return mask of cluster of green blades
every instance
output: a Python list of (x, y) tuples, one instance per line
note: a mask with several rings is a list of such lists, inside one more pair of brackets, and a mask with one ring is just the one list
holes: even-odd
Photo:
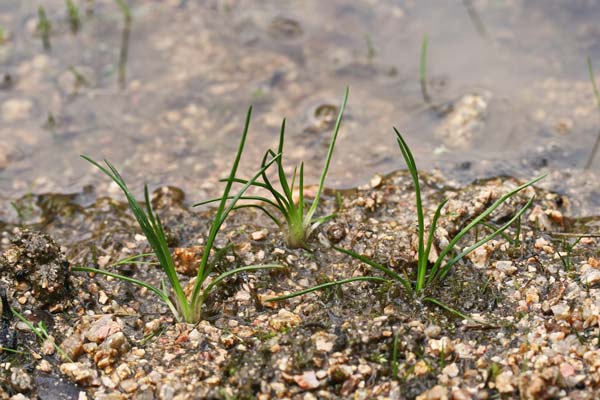
[[(523, 207), (501, 226), (494, 229), (491, 233), (472, 245), (457, 253), (455, 251), (455, 247), (461, 239), (477, 226), (483, 223), (489, 215), (507, 200), (526, 188), (541, 180), (544, 176), (537, 177), (519, 186), (502, 196), (457, 233), (441, 251), (433, 264), (429, 261), (435, 235), (437, 224), (443, 208), (447, 204), (447, 200), (442, 201), (438, 206), (434, 214), (428, 231), (426, 233), (424, 214), (419, 180), (416, 163), (408, 145), (398, 130), (394, 128), (396, 138), (414, 185), (418, 226), (418, 233), (417, 266), (415, 276), (402, 275), (388, 266), (376, 262), (351, 250), (333, 246), (337, 250), (354, 258), (383, 273), (388, 279), (368, 276), (358, 277), (325, 283), (300, 291), (270, 299), (270, 301), (280, 301), (332, 286), (357, 281), (394, 281), (399, 283), (409, 292), (420, 298), (424, 289), (438, 281), (443, 280), (451, 270), (453, 266), (468, 254), (501, 234), (514, 223), (520, 221), (521, 216), (532, 204), (534, 197), (530, 198)], [(437, 305), (462, 317), (466, 317), (459, 312), (450, 308), (439, 301), (429, 297), (424, 297), (420, 300), (428, 301)]]
[(249, 127), (252, 110), (251, 106), (248, 111), (244, 129), (225, 189), (211, 226), (191, 294), (189, 300), (186, 295), (179, 279), (160, 219), (152, 209), (147, 187), (144, 188), (145, 208), (137, 201), (120, 174), (112, 164), (105, 160), (106, 167), (86, 156), (81, 156), (94, 165), (107, 175), (118, 185), (125, 195), (132, 211), (153, 252), (166, 275), (174, 297), (164, 283), (160, 288), (143, 281), (111, 272), (101, 269), (86, 267), (73, 267), (75, 271), (97, 273), (113, 277), (144, 287), (153, 292), (166, 304), (177, 318), (189, 322), (196, 322), (201, 319), (202, 307), (207, 297), (216, 286), (230, 276), (244, 271), (283, 268), (279, 265), (253, 265), (240, 267), (229, 270), (213, 278), (209, 284), (204, 285), (208, 277), (214, 270), (214, 263), (209, 262), (210, 257), (217, 234), (225, 220), (245, 192), (267, 168), (279, 158), (281, 154), (276, 154), (250, 179), (243, 186), (234, 196), (229, 196), (244, 147)]
[[(149, 283), (102, 269), (76, 266), (73, 270), (108, 275), (144, 287), (153, 292), (166, 304), (177, 318), (189, 322), (198, 322), (202, 316), (202, 307), (211, 291), (229, 276), (245, 271), (284, 268), (274, 264), (241, 266), (216, 275), (214, 265), (227, 249), (217, 250), (214, 246), (217, 234), (230, 212), (238, 208), (253, 207), (262, 211), (281, 228), (287, 227), (287, 242), (290, 247), (306, 247), (306, 241), (317, 226), (335, 216), (314, 217), (324, 185), (348, 97), (348, 88), (339, 112), (316, 194), (309, 208), (304, 200), (304, 163), (294, 170), (291, 180), (286, 177), (282, 161), (282, 155), (284, 143), (285, 119), (282, 124), (277, 151), (270, 149), (266, 151), (257, 172), (249, 180), (235, 177), (248, 133), (252, 108), (248, 110), (244, 129), (229, 176), (222, 180), (226, 186), (221, 197), (196, 204), (219, 203), (208, 236), (190, 296), (186, 295), (178, 276), (161, 221), (152, 208), (147, 187), (144, 188), (145, 207), (138, 203), (115, 167), (105, 159), (106, 167), (86, 156), (81, 156), (97, 167), (108, 176), (121, 188), (138, 223), (167, 278), (170, 289), (163, 283), (160, 288)], [(329, 287), (358, 281), (397, 282), (419, 299), (433, 303), (462, 317), (467, 317), (433, 298), (422, 296), (424, 289), (444, 279), (455, 264), (471, 252), (501, 234), (515, 222), (519, 223), (522, 215), (534, 201), (533, 197), (503, 225), (493, 228), (491, 233), (461, 251), (455, 250), (460, 240), (478, 225), (491, 226), (484, 220), (508, 199), (540, 180), (542, 175), (519, 186), (502, 196), (484, 211), (474, 218), (442, 248), (434, 262), (429, 261), (434, 242), (436, 227), (447, 200), (439, 204), (426, 231), (419, 179), (414, 157), (402, 135), (394, 128), (398, 145), (406, 163), (414, 185), (418, 226), (417, 268), (414, 274), (398, 273), (390, 267), (376, 262), (351, 250), (333, 246), (338, 251), (354, 258), (383, 273), (385, 277), (373, 276), (362, 276), (328, 282), (286, 295), (272, 298), (268, 301), (280, 301)], [(266, 172), (275, 164), (280, 190), (276, 189)], [(266, 190), (273, 198), (245, 194), (250, 187)], [(121, 261), (136, 262), (149, 254), (141, 254)], [(234, 185), (242, 185), (236, 194), (231, 194)], [(207, 280), (214, 271), (216, 276), (206, 285)], [(294, 199), (297, 178), (298, 199)]]
[[(299, 168), (295, 167), (290, 181), (285, 173), (283, 163), (283, 152), (286, 121), (284, 118), (281, 126), (277, 151), (269, 149), (265, 152), (261, 164), (261, 181), (253, 181), (237, 178), (222, 180), (228, 183), (232, 181), (239, 184), (246, 184), (263, 189), (270, 193), (272, 198), (261, 196), (242, 196), (241, 200), (252, 201), (253, 203), (238, 204), (236, 208), (252, 207), (261, 210), (281, 229), (286, 229), (286, 244), (291, 248), (307, 247), (306, 241), (319, 225), (336, 216), (333, 214), (315, 218), (315, 214), (320, 200), (344, 113), (350, 89), (346, 88), (345, 95), (340, 108), (334, 128), (334, 132), (330, 143), (315, 196), (309, 208), (306, 203), (304, 193), (304, 163), (302, 162)], [(275, 161), (280, 189), (276, 188), (266, 172), (267, 165)], [(222, 198), (216, 198), (194, 204), (198, 206), (218, 201)], [(297, 202), (294, 196), (296, 188), (296, 179), (298, 179), (297, 193)]]

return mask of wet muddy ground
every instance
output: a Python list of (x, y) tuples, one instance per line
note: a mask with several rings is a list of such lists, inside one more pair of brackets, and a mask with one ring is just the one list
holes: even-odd
[[(419, 398), (423, 399), (556, 398), (593, 399), (600, 393), (600, 359), (598, 313), (600, 306), (600, 266), (597, 237), (584, 237), (567, 255), (566, 248), (573, 240), (558, 233), (591, 231), (597, 228), (596, 219), (572, 220), (564, 216), (571, 206), (566, 197), (531, 188), (509, 201), (489, 217), (491, 223), (502, 223), (535, 193), (538, 199), (523, 219), (520, 244), (515, 246), (502, 237), (487, 244), (454, 269), (448, 278), (426, 293), (470, 316), (466, 321), (438, 307), (415, 299), (397, 285), (359, 282), (310, 294), (277, 304), (265, 302), (267, 298), (332, 280), (377, 273), (333, 250), (331, 244), (355, 250), (406, 274), (414, 267), (416, 236), (413, 186), (407, 173), (399, 173), (386, 177), (375, 176), (365, 188), (329, 194), (319, 213), (337, 211), (337, 218), (321, 227), (310, 242), (310, 251), (287, 249), (282, 233), (263, 215), (244, 209), (234, 214), (219, 236), (217, 246), (233, 245), (221, 268), (254, 263), (278, 263), (286, 267), (283, 271), (247, 273), (231, 279), (211, 296), (200, 324), (175, 323), (167, 308), (148, 292), (118, 280), (69, 272), (69, 265), (95, 265), (157, 284), (162, 279), (159, 267), (142, 264), (111, 266), (120, 259), (149, 249), (124, 204), (90, 191), (58, 199), (45, 211), (34, 206), (30, 228), (44, 231), (49, 237), (9, 225), (3, 227), (0, 261), (3, 285), (8, 288), (9, 302), (37, 324), (41, 320), (71, 361), (60, 355), (49, 343), (41, 343), (21, 321), (6, 320), (6, 337), (16, 342), (17, 353), (4, 352), (1, 379), (4, 399), (17, 394), (42, 399), (85, 398), (112, 399), (121, 398), (168, 399), (274, 399)], [(487, 180), (455, 191), (433, 176), (423, 176), (425, 206), (431, 216), (440, 198), (451, 198), (436, 232), (436, 243), (443, 243), (483, 208), (518, 183), (510, 178)], [(178, 189), (164, 188), (153, 194), (153, 202), (166, 227), (182, 277), (195, 270), (212, 212), (191, 211)], [(392, 373), (393, 341), (398, 336), (398, 373)], [(485, 231), (483, 227), (459, 244), (465, 247)], [(60, 271), (42, 287), (35, 285), (54, 270)], [(35, 273), (23, 274), (19, 270), (36, 265)]]
[[(596, 23), (600, 9), (597, 1), (575, 2), (546, 1), (542, 3), (467, 1), (444, 5), (430, 1), (389, 1), (347, 2), (292, 1), (283, 6), (278, 1), (131, 1), (132, 19), (128, 25), (115, 0), (78, 1), (79, 25), (74, 31), (63, 0), (50, 0), (43, 4), (50, 25), (47, 50), (39, 26), (37, 2), (0, 2), (0, 22), (5, 40), (0, 46), (0, 120), (0, 197), (9, 201), (29, 193), (78, 193), (87, 183), (106, 190), (107, 184), (77, 157), (81, 153), (112, 160), (128, 176), (153, 185), (173, 185), (184, 188), (190, 197), (201, 199), (217, 194), (215, 183), (230, 160), (247, 106), (255, 105), (250, 141), (242, 167), (252, 170), (264, 147), (275, 143), (282, 116), (288, 117), (288, 158), (295, 163), (305, 160), (308, 180), (315, 180), (325, 153), (332, 121), (346, 85), (351, 87), (350, 102), (328, 182), (331, 187), (354, 187), (367, 181), (371, 175), (403, 168), (390, 129), (396, 125), (406, 136), (423, 169), (438, 169), (461, 185), (477, 178), (506, 175), (528, 178), (547, 168), (563, 174), (547, 186), (565, 193), (584, 182), (597, 181), (598, 159), (591, 160), (590, 173), (581, 170), (589, 161), (598, 129), (598, 116), (586, 65), (587, 56), (600, 68)], [(446, 113), (435, 111), (423, 101), (419, 84), (420, 39), (427, 33), (429, 40), (427, 79), (432, 101)], [(582, 215), (597, 214), (598, 206), (591, 192), (582, 196)], [(2, 208), (0, 219), (14, 218), (14, 211)], [(583, 177), (565, 188), (570, 176)]]
[[(598, 157), (592, 157), (600, 119), (584, 61), (588, 55), (600, 71), (597, 24), (600, 2), (510, 2), (466, 1), (450, 6), (428, 1), (288, 2), (208, 1), (132, 1), (130, 24), (112, 0), (77, 2), (80, 18), (76, 30), (61, 0), (42, 4), (51, 27), (47, 39), (39, 28), (38, 3), (0, 1), (0, 284), (7, 292), (0, 323), (0, 345), (12, 349), (0, 353), (0, 399), (103, 399), (336, 399), (407, 398), (434, 399), (552, 398), (591, 399), (600, 396), (600, 285)], [(97, 266), (158, 284), (163, 277), (157, 266), (143, 264), (113, 265), (119, 259), (149, 250), (117, 188), (77, 155), (113, 160), (138, 195), (147, 181), (184, 279), (196, 267), (214, 210), (190, 208), (193, 203), (217, 194), (240, 135), (246, 107), (254, 103), (254, 116), (241, 171), (255, 170), (265, 148), (275, 145), (282, 116), (288, 117), (286, 165), (306, 161), (306, 181), (316, 182), (345, 85), (350, 85), (350, 99), (327, 183), (330, 188), (360, 187), (341, 191), (330, 189), (318, 212), (339, 214), (313, 234), (309, 250), (288, 250), (281, 232), (263, 215), (246, 210), (234, 213), (218, 237), (217, 246), (234, 245), (219, 268), (259, 263), (281, 263), (285, 270), (238, 275), (212, 295), (200, 324), (178, 323), (152, 293), (117, 280), (71, 272), (71, 266)], [(535, 192), (535, 204), (524, 216), (520, 245), (498, 237), (457, 265), (447, 279), (428, 293), (471, 317), (465, 320), (408, 294), (399, 286), (360, 281), (273, 305), (265, 299), (329, 281), (378, 273), (330, 248), (332, 244), (353, 250), (409, 275), (415, 265), (416, 227), (413, 184), (404, 172), (376, 175), (404, 167), (390, 127), (403, 131), (423, 172), (425, 205), (431, 216), (440, 200), (450, 198), (436, 234), (436, 245), (443, 243), (489, 203), (518, 184), (516, 179), (549, 173), (542, 183), (511, 200), (491, 216), (490, 223), (505, 222)], [(421, 38), (429, 36), (428, 85), (431, 103), (423, 102), (418, 79)], [(42, 323), (68, 359), (7, 311), (8, 303), (35, 324)], [(482, 226), (459, 244), (464, 248), (486, 231)], [(392, 367), (396, 336), (398, 371)]]

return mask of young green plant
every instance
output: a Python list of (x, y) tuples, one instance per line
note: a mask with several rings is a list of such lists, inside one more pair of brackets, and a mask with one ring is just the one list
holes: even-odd
[(574, 249), (585, 236), (586, 235), (582, 235), (577, 237), (573, 242), (568, 237), (562, 236), (561, 240), (563, 251), (556, 252), (558, 255), (565, 268), (565, 271), (571, 271), (573, 265), (572, 258), (572, 254)]
[(126, 0), (115, 0), (123, 15), (124, 23), (121, 38), (121, 43), (119, 55), (118, 70), (118, 77), (119, 85), (123, 90), (126, 86), (126, 69), (131, 29), (132, 22), (133, 20), (130, 8)]
[(44, 49), (47, 50), (51, 49), (50, 38), (51, 24), (46, 14), (44, 7), (40, 5), (38, 9), (38, 21), (37, 25), (36, 30), (41, 37)]
[[(600, 110), (600, 93), (597, 86), (594, 72), (591, 59), (588, 56), (587, 61), (589, 76), (591, 82), (594, 95), (598, 109)], [(588, 169), (591, 167), (599, 147), (600, 147), (600, 132), (599, 130), (594, 144), (592, 150), (584, 167), (584, 169)]]
[(66, 0), (67, 14), (72, 33), (77, 33), (80, 28), (81, 24), (81, 20), (80, 16), (79, 9), (72, 0)]
[(238, 149), (222, 196), (209, 232), (190, 297), (186, 296), (176, 271), (173, 259), (165, 237), (165, 233), (161, 221), (152, 208), (147, 186), (144, 186), (145, 208), (136, 200), (118, 171), (112, 164), (105, 160), (106, 168), (87, 156), (81, 156), (86, 160), (93, 164), (113, 180), (121, 189), (127, 198), (130, 208), (168, 280), (173, 296), (163, 283), (160, 288), (149, 283), (102, 269), (75, 266), (72, 270), (107, 275), (146, 288), (155, 294), (166, 304), (177, 319), (192, 323), (198, 322), (202, 316), (202, 307), (212, 290), (230, 276), (245, 271), (282, 268), (278, 265), (254, 265), (239, 267), (217, 274), (213, 274), (211, 282), (207, 283), (208, 278), (215, 269), (215, 261), (224, 250), (215, 250), (215, 257), (210, 257), (218, 233), (229, 213), (236, 208), (237, 202), (242, 198), (244, 193), (268, 167), (279, 159), (281, 154), (277, 154), (268, 162), (250, 179), (243, 186), (234, 196), (229, 197), (245, 143), (250, 123), (252, 107), (247, 112), (245, 125)]
[(541, 180), (544, 176), (537, 177), (521, 185), (502, 196), (458, 232), (441, 251), (433, 263), (428, 262), (432, 250), (435, 232), (443, 207), (447, 204), (447, 200), (442, 201), (438, 206), (433, 216), (428, 233), (425, 229), (424, 214), (417, 168), (411, 151), (401, 134), (394, 128), (399, 146), (414, 184), (416, 200), (416, 206), (418, 225), (418, 233), (417, 266), (415, 279), (400, 275), (388, 267), (374, 262), (352, 251), (337, 247), (336, 249), (366, 263), (372, 267), (381, 271), (400, 282), (408, 291), (417, 295), (421, 294), (426, 287), (441, 279), (445, 278), (453, 266), (471, 252), (503, 233), (507, 228), (520, 219), (521, 215), (529, 208), (535, 197), (530, 198), (522, 208), (508, 221), (474, 244), (459, 252), (451, 255), (459, 241), (507, 200), (526, 188)]
[[(277, 154), (281, 155), (283, 152), (286, 120), (284, 119), (281, 127), (277, 152), (272, 149), (267, 150), (262, 160), (261, 167), (261, 181), (252, 182), (246, 179), (230, 178), (223, 181), (254, 186), (259, 188), (266, 189), (272, 198), (261, 196), (242, 196), (241, 199), (257, 202), (237, 205), (235, 208), (251, 207), (259, 209), (272, 219), (279, 228), (286, 229), (286, 240), (289, 247), (294, 248), (307, 247), (306, 243), (312, 233), (319, 225), (335, 216), (335, 214), (319, 217), (315, 217), (316, 212), (323, 189), (348, 97), (349, 91), (347, 87), (335, 125), (333, 136), (331, 140), (315, 197), (308, 208), (304, 194), (304, 163), (301, 163), (299, 168), (295, 168), (290, 181), (284, 171), (282, 157), (276, 158)], [(280, 189), (276, 188), (266, 173), (267, 164), (275, 162)], [(218, 198), (195, 204), (197, 206), (222, 200)], [(298, 178), (298, 192), (297, 203), (294, 196), (296, 181)]]
[(392, 352), (391, 362), (392, 372), (392, 376), (393, 380), (398, 378), (399, 368), (398, 356), (399, 350), (399, 332), (396, 332), (393, 339)]
[(420, 64), (420, 68), (419, 73), (420, 71), (419, 79), (422, 96), (425, 103), (431, 104), (431, 98), (428, 93), (427, 88), (427, 60), (428, 38), (425, 33), (422, 40), (421, 53)]
[[(416, 298), (436, 305), (464, 319), (469, 319), (467, 316), (453, 309), (434, 298), (423, 296), (423, 291), (428, 287), (445, 278), (455, 264), (464, 258), (465, 256), (502, 233), (511, 225), (517, 221), (533, 202), (534, 197), (530, 198), (522, 208), (508, 221), (474, 244), (461, 251), (454, 251), (459, 241), (508, 199), (537, 182), (545, 176), (540, 176), (521, 185), (502, 196), (457, 233), (441, 251), (433, 263), (429, 262), (436, 229), (443, 208), (447, 203), (447, 199), (439, 204), (433, 216), (428, 232), (426, 232), (424, 214), (419, 179), (416, 164), (413, 156), (407, 144), (401, 134), (394, 128), (397, 137), (397, 141), (413, 181), (416, 198), (416, 206), (418, 225), (417, 267), (413, 276), (402, 275), (388, 266), (376, 262), (351, 250), (334, 246), (335, 249), (354, 258), (383, 273), (388, 279), (378, 278), (383, 281), (395, 281), (399, 283)], [(321, 289), (324, 285), (317, 286), (287, 295), (273, 298), (269, 301), (279, 301)], [(332, 282), (326, 285), (342, 284), (355, 280), (375, 280), (365, 276)]]
[(58, 353), (66, 360), (70, 362), (74, 362), (56, 343), (47, 330), (45, 324), (41, 321), (35, 325), (21, 314), (13, 308), (11, 308), (12, 313), (23, 323), (43, 342), (48, 340)]

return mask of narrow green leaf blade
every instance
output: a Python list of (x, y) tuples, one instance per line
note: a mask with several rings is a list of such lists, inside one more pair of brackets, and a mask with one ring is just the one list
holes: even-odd
[(321, 284), (296, 292), (286, 295), (275, 297), (266, 300), (264, 301), (271, 302), (276, 302), (281, 301), (306, 294), (329, 287), (337, 285), (341, 285), (352, 282), (359, 281), (387, 282), (390, 280), (378, 277), (367, 276), (365, 277), (355, 277), (337, 281), (328, 282)]

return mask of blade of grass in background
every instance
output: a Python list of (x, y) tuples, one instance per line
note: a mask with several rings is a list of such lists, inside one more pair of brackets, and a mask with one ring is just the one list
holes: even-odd
[(115, 0), (121, 10), (124, 19), (124, 23), (121, 38), (121, 42), (118, 65), (118, 79), (120, 88), (123, 89), (126, 87), (126, 68), (128, 56), (129, 43), (132, 21), (132, 16), (130, 8), (126, 1), (127, 0)]
[(420, 83), (421, 91), (424, 102), (430, 105), (431, 103), (431, 99), (428, 93), (427, 88), (427, 60), (428, 38), (426, 33), (423, 37), (421, 49), (420, 72)]
[(71, 30), (74, 34), (78, 32), (81, 26), (81, 21), (78, 7), (74, 4), (73, 0), (66, 0), (67, 14)]
[(11, 312), (33, 332), (42, 342), (49, 341), (56, 351), (66, 360), (70, 362), (74, 362), (65, 352), (61, 347), (56, 344), (55, 340), (51, 337), (42, 321), (35, 325), (21, 314), (14, 309), (15, 308), (10, 308)]
[[(591, 59), (588, 56), (587, 61), (589, 75), (593, 90), (597, 105), (600, 112), (600, 96), (598, 88), (596, 84), (595, 75), (594, 73)], [(600, 146), (600, 129), (599, 131), (594, 144), (592, 150), (584, 167), (584, 169), (589, 169), (594, 161), (595, 157)]]
[(44, 50), (50, 50), (51, 47), (50, 40), (51, 24), (47, 17), (44, 7), (40, 5), (38, 9), (38, 21), (36, 29), (37, 33), (40, 35), (43, 44)]

